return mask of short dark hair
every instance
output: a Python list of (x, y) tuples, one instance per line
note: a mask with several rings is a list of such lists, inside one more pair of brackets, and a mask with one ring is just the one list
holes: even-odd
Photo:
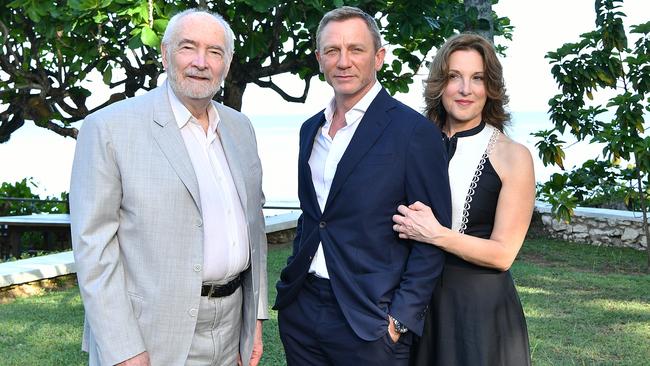
[(424, 98), (425, 102), (425, 115), (442, 129), (446, 122), (447, 113), (441, 101), (443, 92), (448, 82), (449, 66), (448, 61), (451, 54), (459, 50), (475, 50), (482, 56), (484, 67), (484, 76), (487, 100), (482, 112), (482, 120), (495, 127), (501, 131), (510, 119), (510, 114), (504, 109), (509, 100), (506, 91), (502, 66), (496, 55), (493, 45), (486, 39), (476, 34), (464, 33), (451, 37), (438, 50), (430, 66), (429, 75), (425, 82)]
[(342, 21), (354, 18), (362, 19), (366, 24), (371, 34), (376, 51), (381, 48), (381, 38), (378, 26), (374, 18), (357, 7), (347, 6), (342, 6), (326, 13), (321, 20), (317, 29), (316, 36), (316, 48), (320, 50), (320, 40), (322, 31), (329, 22), (336, 21)]

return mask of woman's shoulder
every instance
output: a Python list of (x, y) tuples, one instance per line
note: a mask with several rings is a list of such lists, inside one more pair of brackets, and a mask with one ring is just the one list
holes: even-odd
[(528, 148), (522, 144), (515, 141), (503, 133), (500, 133), (496, 141), (493, 149), (490, 155), (490, 161), (499, 175), (502, 179), (511, 173), (516, 174), (520, 174), (528, 171), (533, 172), (533, 167), (532, 156)]
[(531, 157), (531, 154), (528, 148), (524, 145), (514, 140), (505, 134), (504, 133), (500, 133), (495, 145), (495, 150), (500, 150), (504, 155), (515, 158), (522, 158)]

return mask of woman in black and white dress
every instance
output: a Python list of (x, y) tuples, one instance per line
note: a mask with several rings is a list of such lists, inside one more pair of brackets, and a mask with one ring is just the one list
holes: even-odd
[(427, 206), (418, 202), (398, 208), (399, 214), (394, 216), (394, 229), (402, 237), (436, 245), (446, 252), (445, 267), (434, 291), (423, 335), (413, 350), (411, 364), (420, 366), (429, 365), (530, 365), (529, 344), (525, 317), (509, 270), (524, 240), (534, 207), (535, 183), (532, 158), (526, 147), (513, 141), (503, 133), (503, 126), (510, 118), (504, 107), (508, 100), (503, 82), (502, 69), (491, 44), (479, 35), (463, 34), (449, 39), (439, 50), (431, 66), (425, 89), (426, 115), (444, 131), (449, 157), (449, 174), (452, 197), (452, 229), (441, 226)]

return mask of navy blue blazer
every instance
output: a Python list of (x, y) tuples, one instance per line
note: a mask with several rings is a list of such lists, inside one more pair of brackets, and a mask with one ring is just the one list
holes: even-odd
[(447, 161), (440, 130), (425, 117), (391, 97), (383, 88), (370, 105), (338, 165), (324, 210), (321, 212), (313, 185), (309, 161), (315, 136), (325, 121), (323, 110), (309, 119), (301, 126), (298, 168), (298, 190), (302, 213), (298, 224), (292, 252), (277, 284), (277, 296), (274, 309), (282, 309), (293, 301), (301, 288), (319, 243), (322, 243), (332, 289), (346, 319), (357, 335), (364, 340), (376, 340), (387, 332), (387, 313), (399, 320), (414, 333), (421, 335), (425, 312), (444, 261), (444, 252), (432, 245), (401, 239), (392, 229), (392, 217), (397, 211), (398, 205), (420, 201), (430, 206), (440, 223), (448, 227), (451, 225), (451, 203), (447, 171)]

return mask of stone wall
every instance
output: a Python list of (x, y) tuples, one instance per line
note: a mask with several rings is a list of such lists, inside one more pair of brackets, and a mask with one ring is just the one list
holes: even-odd
[(287, 229), (271, 233), (267, 233), (267, 240), (268, 244), (283, 244), (292, 242), (295, 237), (296, 233), (295, 227), (290, 229)]
[(536, 202), (535, 212), (541, 219), (542, 229), (547, 236), (570, 241), (601, 246), (629, 247), (639, 250), (644, 250), (646, 246), (646, 240), (642, 224), (642, 214), (638, 212), (593, 208), (585, 208), (579, 207), (574, 210), (574, 215), (570, 223), (554, 219), (551, 214), (551, 205), (541, 202)]

